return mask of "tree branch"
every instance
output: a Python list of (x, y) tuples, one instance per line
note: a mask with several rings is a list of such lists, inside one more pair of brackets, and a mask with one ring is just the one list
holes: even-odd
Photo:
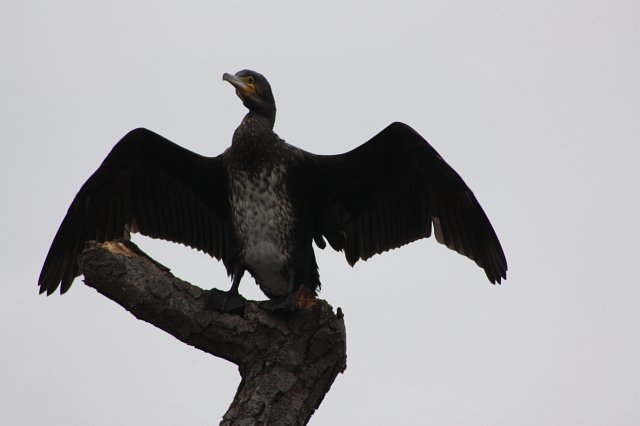
[(234, 399), (220, 424), (224, 425), (257, 424), (306, 424), (323, 399), (338, 374), (346, 369), (346, 335), (341, 309), (335, 315), (330, 305), (322, 300), (314, 300), (311, 306), (289, 315), (274, 313), (261, 309), (256, 302), (249, 301), (242, 315), (224, 314), (204, 309), (208, 292), (175, 277), (164, 267), (147, 256), (131, 242), (116, 241), (103, 243), (89, 242), (78, 260), (87, 285), (119, 304), (135, 316), (169, 333), (185, 343), (239, 365), (241, 382)]

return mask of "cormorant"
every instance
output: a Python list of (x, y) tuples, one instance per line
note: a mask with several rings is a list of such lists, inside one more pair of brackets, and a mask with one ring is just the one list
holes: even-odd
[(222, 79), (233, 85), (237, 94), (249, 111), (234, 133), (231, 146), (220, 156), (209, 158), (193, 153), (146, 129), (135, 129), (123, 137), (76, 195), (51, 245), (38, 281), (41, 293), (51, 294), (61, 285), (61, 293), (66, 292), (79, 272), (76, 259), (88, 240), (104, 241), (129, 237), (131, 231), (179, 243), (201, 250), (222, 261), (233, 281), (229, 292), (212, 290), (209, 302), (209, 308), (225, 311), (241, 308), (246, 301), (237, 291), (245, 270), (251, 274), (269, 299), (263, 307), (276, 310), (294, 310), (293, 293), (303, 285), (316, 295), (321, 283), (311, 241), (323, 249), (327, 240), (333, 249), (344, 252), (349, 265), (432, 234), (432, 228), (437, 241), (475, 261), (485, 272), (491, 284), (506, 279), (507, 263), (499, 241), (486, 215), (469, 187), (424, 138), (406, 124), (395, 122), (359, 147), (341, 155), (316, 155), (287, 144), (273, 130), (276, 113), (275, 101), (268, 81), (258, 72), (243, 70), (234, 75), (224, 74)]

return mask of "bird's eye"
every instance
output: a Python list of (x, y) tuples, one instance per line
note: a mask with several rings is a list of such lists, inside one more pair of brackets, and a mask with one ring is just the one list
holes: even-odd
[(253, 76), (247, 76), (246, 78), (246, 82), (250, 84), (253, 84), (254, 83), (254, 79)]

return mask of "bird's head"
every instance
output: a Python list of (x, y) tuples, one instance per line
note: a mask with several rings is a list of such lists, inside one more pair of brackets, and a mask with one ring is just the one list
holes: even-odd
[(258, 113), (264, 116), (274, 123), (276, 110), (275, 102), (270, 85), (266, 78), (262, 74), (249, 70), (242, 70), (233, 75), (226, 73), (223, 74), (223, 79), (235, 87), (236, 93), (250, 112)]

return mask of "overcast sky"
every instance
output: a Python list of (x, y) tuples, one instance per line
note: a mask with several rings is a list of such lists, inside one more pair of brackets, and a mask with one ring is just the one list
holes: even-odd
[[(316, 153), (341, 153), (362, 143), (394, 120), (404, 121), (418, 130), (467, 181), (489, 216), (505, 249), (510, 266), (507, 283), (493, 287), (474, 263), (430, 239), (384, 254), (350, 269), (341, 253), (317, 250), (323, 286), (321, 296), (344, 311), (348, 338), (348, 369), (336, 381), (310, 424), (505, 425), (640, 425), (640, 291), (637, 270), (640, 208), (638, 199), (640, 118), (640, 7), (635, 1), (392, 1), (386, 7), (373, 2), (322, 1), (309, 8), (300, 2), (36, 1), (3, 0), (0, 6), (0, 185), (2, 283), (0, 287), (0, 423), (8, 425), (139, 425), (216, 424), (226, 410), (240, 381), (236, 366), (185, 345), (135, 317), (77, 280), (66, 296), (38, 297), (36, 281), (47, 250), (73, 196), (121, 136), (134, 127), (145, 126), (198, 153), (215, 156), (226, 148), (245, 110), (221, 74), (250, 67), (268, 76), (279, 108), (275, 129), (286, 141)], [(204, 288), (230, 286), (222, 264), (188, 248), (138, 237), (134, 241), (181, 277)], [(240, 290), (250, 298), (265, 298), (247, 275)]]

